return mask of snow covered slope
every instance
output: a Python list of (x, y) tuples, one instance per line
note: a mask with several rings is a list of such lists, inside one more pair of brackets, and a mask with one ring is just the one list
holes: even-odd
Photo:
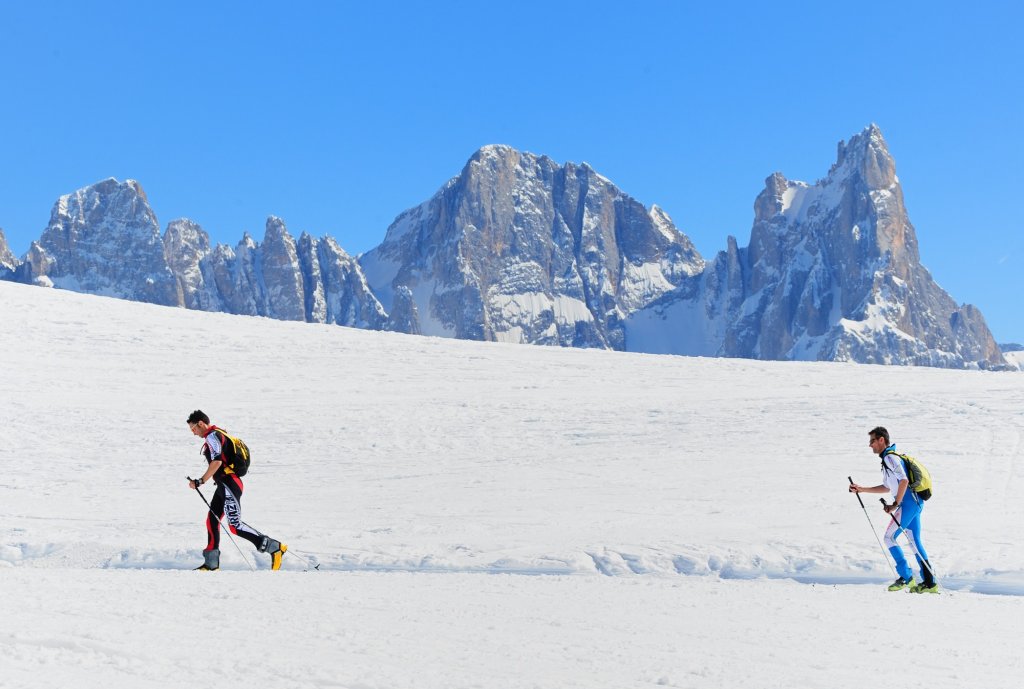
[(1024, 351), (1019, 350), (1017, 351), (1004, 352), (1004, 356), (1009, 364), (1018, 368), (1019, 369), (1024, 370)]
[[(1024, 374), (935, 369), (670, 357), (439, 339), (184, 310), (0, 282), (0, 349), (4, 362), (0, 415), (0, 573), (5, 593), (0, 628), (3, 686), (147, 687), (231, 683), (237, 686), (449, 687), (862, 686), (909, 619), (920, 621), (914, 679), (933, 687), (1014, 687), (1022, 669), (1016, 646), (1024, 599), (1024, 544), (1019, 534)], [(865, 431), (881, 422), (902, 448), (927, 462), (937, 485), (924, 517), (926, 542), (947, 594), (928, 597), (886, 593), (878, 584), (892, 577), (846, 479), (872, 483), (878, 472)], [(197, 406), (250, 444), (254, 460), (242, 504), (247, 521), (292, 545), (294, 554), (276, 574), (259, 558), (255, 574), (225, 540), (222, 573), (183, 572), (201, 561), (203, 504), (184, 485), (203, 465), (184, 418)], [(885, 519), (867, 499), (879, 532)]]

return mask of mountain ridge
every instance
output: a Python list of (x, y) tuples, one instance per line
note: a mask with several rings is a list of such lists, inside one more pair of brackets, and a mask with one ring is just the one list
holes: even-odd
[(916, 233), (906, 213), (894, 162), (879, 127), (873, 124), (837, 146), (836, 160), (826, 176), (809, 185), (773, 172), (754, 202), (754, 221), (747, 247), (728, 236), (726, 249), (707, 262), (661, 207), (639, 203), (586, 163), (564, 163), (499, 144), (483, 146), (430, 199), (397, 215), (379, 246), (353, 258), (332, 237), (292, 236), (281, 218), (268, 217), (262, 243), (245, 233), (236, 247), (212, 244), (201, 226), (185, 218), (171, 221), (163, 235), (139, 182), (108, 179), (57, 199), (48, 228), (20, 262), (12, 258), (0, 233), (0, 278), (187, 308), (457, 338), (660, 353), (772, 359), (814, 359), (986, 369), (1009, 368), (977, 307), (954, 303), (920, 263)]

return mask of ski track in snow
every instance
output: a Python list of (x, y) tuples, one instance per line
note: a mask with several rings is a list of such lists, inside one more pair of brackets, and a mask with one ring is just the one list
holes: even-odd
[[(1021, 663), (1013, 646), (1024, 586), (1020, 491), (1024, 374), (690, 358), (453, 341), (184, 311), (0, 282), (0, 350), (5, 358), (0, 433), (0, 573), (6, 594), (0, 634), (1, 686), (149, 687), (227, 681), (283, 687), (658, 686), (821, 686), (860, 686), (901, 629), (900, 615), (917, 618), (915, 677), (934, 686), (1015, 686)], [(845, 477), (877, 484), (878, 460), (868, 451), (866, 430), (880, 422), (890, 429), (899, 448), (925, 461), (937, 484), (924, 515), (925, 541), (947, 594), (926, 597), (885, 593), (878, 584), (893, 578)], [(204, 506), (184, 483), (204, 467), (184, 418), (197, 406), (250, 445), (254, 464), (242, 499), (243, 519), (293, 546), (280, 574), (245, 541), (237, 540), (254, 573), (227, 539), (222, 539), (222, 573), (185, 573), (201, 561)], [(864, 499), (879, 535), (886, 525), (875, 495)]]

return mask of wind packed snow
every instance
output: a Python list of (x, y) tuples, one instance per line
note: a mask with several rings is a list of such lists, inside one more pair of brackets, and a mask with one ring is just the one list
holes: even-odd
[[(908, 681), (928, 687), (1017, 687), (1024, 668), (1018, 648), (1024, 603), (1022, 428), (1024, 424), (1024, 374), (934, 369), (676, 357), (458, 341), (196, 312), (0, 282), (0, 350), (5, 361), (0, 429), (0, 580), (4, 581), (0, 639), (3, 687), (610, 687), (861, 687), (884, 681)], [(884, 591), (892, 575), (846, 479), (878, 483), (878, 460), (867, 448), (867, 429), (887, 425), (900, 448), (927, 463), (937, 486), (923, 516), (924, 537), (945, 593), (936, 597)], [(225, 538), (220, 573), (199, 573), (205, 507), (184, 482), (205, 466), (184, 419), (196, 407), (248, 442), (254, 457), (242, 504), (245, 521), (292, 546), (280, 573), (239, 539), (255, 573)], [(886, 526), (876, 496), (863, 496), (878, 532)]]
[[(564, 325), (593, 322), (593, 316), (583, 301), (564, 295), (551, 296), (542, 292), (530, 292), (519, 294), (492, 294), (489, 298), (490, 307), (500, 313), (504, 322), (527, 322), (538, 314), (552, 313), (552, 335), (556, 334), (554, 324)], [(506, 331), (499, 331), (494, 334), (498, 341), (516, 343), (523, 343), (523, 331), (521, 327), (514, 327)]]
[(1003, 352), (1005, 358), (1010, 365), (1015, 366), (1019, 369), (1024, 370), (1024, 350), (1020, 351)]
[(780, 212), (788, 218), (790, 222), (806, 222), (808, 218), (813, 215), (813, 209), (835, 207), (842, 195), (842, 185), (833, 179), (821, 181), (812, 186), (804, 182), (791, 181), (782, 196), (782, 206)]

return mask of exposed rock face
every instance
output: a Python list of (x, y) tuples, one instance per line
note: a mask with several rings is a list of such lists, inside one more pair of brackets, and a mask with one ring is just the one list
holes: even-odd
[(281, 219), (272, 216), (267, 220), (264, 240), (261, 245), (246, 234), (235, 249), (220, 245), (211, 250), (207, 233), (198, 225), (188, 220), (177, 220), (170, 223), (164, 237), (165, 255), (177, 279), (182, 302), (188, 308), (270, 317), (285, 320), (301, 320), (383, 330), (387, 323), (387, 314), (370, 291), (358, 263), (330, 238), (316, 240), (305, 234), (296, 242)]
[(211, 253), (209, 237), (200, 225), (188, 219), (179, 219), (170, 222), (163, 238), (165, 260), (175, 277), (176, 287), (179, 303), (190, 309), (213, 311), (224, 311), (224, 306), (215, 289), (211, 289), (208, 282), (209, 262), (208, 258)]
[(355, 260), (331, 238), (292, 237), (281, 219), (269, 217), (262, 244), (246, 234), (235, 248), (212, 245), (200, 225), (185, 219), (172, 221), (161, 240), (156, 220), (138, 183), (107, 180), (60, 198), (45, 232), (18, 263), (0, 232), (0, 278), (197, 309), (469, 339), (697, 355), (1004, 369), (1008, 364), (975, 306), (955, 304), (920, 263), (916, 234), (908, 218), (894, 164), (880, 131), (873, 125), (839, 146), (836, 162), (825, 178), (812, 185), (773, 174), (754, 204), (755, 217), (748, 247), (729, 237), (726, 250), (706, 265), (689, 240), (657, 206), (645, 208), (587, 165), (563, 164), (504, 146), (485, 146), (430, 200), (398, 216), (380, 246)]
[(27, 270), (21, 273), (21, 279), (68, 289), (166, 305), (179, 305), (176, 282), (165, 260), (158, 224), (140, 185), (132, 179), (122, 183), (109, 179), (60, 198), (53, 208), (49, 225), (37, 243), (33, 243), (26, 258)]
[(309, 321), (378, 330), (388, 328), (388, 314), (372, 292), (357, 260), (345, 252), (333, 238), (327, 237), (317, 240), (304, 233), (299, 242), (299, 257), (304, 278), (305, 319)]
[(0, 274), (10, 273), (14, 271), (20, 263), (15, 257), (10, 250), (2, 228), (0, 228)]
[[(638, 337), (626, 340), (629, 349), (770, 359), (832, 360), (953, 367), (999, 368), (1006, 364), (979, 311), (971, 305), (959, 306), (934, 281), (920, 262), (916, 235), (907, 215), (894, 164), (878, 127), (872, 126), (839, 147), (837, 159), (827, 177), (812, 186), (772, 174), (754, 204), (755, 216), (749, 247), (739, 250), (732, 239), (728, 251), (718, 256), (704, 274), (700, 290), (678, 290), (635, 317), (626, 331)], [(675, 334), (652, 343), (650, 332), (660, 323)]]
[(649, 211), (587, 166), (557, 165), (552, 160), (502, 146), (487, 146), (476, 153), (460, 173), (427, 202), (400, 215), (391, 226), (383, 243), (360, 259), (375, 294), (393, 311), (392, 329), (468, 339), (624, 349), (622, 319), (702, 271), (703, 261), (692, 245), (657, 206)]
[(303, 288), (303, 275), (299, 264), (297, 248), (295, 240), (287, 231), (283, 222), (278, 218), (272, 217), (267, 219), (264, 241), (258, 253), (259, 267), (265, 292), (263, 302), (262, 315), (282, 320), (305, 320), (305, 302)]
[(38, 242), (33, 242), (21, 265), (14, 259), (0, 233), (0, 276), (17, 281), (187, 308), (379, 329), (388, 327), (388, 315), (371, 292), (358, 262), (329, 238), (316, 240), (304, 235), (300, 248), (280, 218), (269, 217), (263, 243), (258, 245), (247, 233), (235, 249), (220, 245), (211, 248), (208, 234), (197, 224), (187, 219), (172, 220), (161, 239), (157, 221), (139, 184), (131, 180), (122, 183), (109, 179), (60, 198), (55, 206), (48, 227)]
[(394, 331), (417, 335), (421, 335), (418, 310), (411, 291), (408, 287), (400, 286), (395, 289), (392, 310), (390, 316), (390, 329)]

